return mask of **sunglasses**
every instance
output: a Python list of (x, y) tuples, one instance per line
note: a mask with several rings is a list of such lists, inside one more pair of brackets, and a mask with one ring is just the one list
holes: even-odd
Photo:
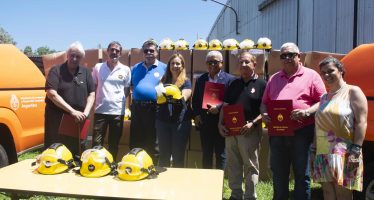
[(149, 53), (153, 53), (156, 51), (153, 49), (145, 49), (143, 50), (144, 54), (147, 54), (149, 51)]
[(298, 53), (290, 52), (288, 53), (284, 53), (280, 55), (280, 59), (285, 60), (285, 59), (289, 59), (294, 58), (297, 54), (298, 56)]
[(215, 60), (211, 61), (207, 61), (206, 63), (211, 66), (216, 65), (222, 62), (223, 61), (218, 61)]

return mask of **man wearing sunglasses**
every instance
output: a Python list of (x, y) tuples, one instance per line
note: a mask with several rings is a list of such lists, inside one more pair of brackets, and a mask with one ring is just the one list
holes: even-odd
[(263, 120), (266, 124), (272, 120), (267, 113), (269, 104), (271, 100), (292, 100), (292, 110), (290, 118), (294, 120), (295, 129), (293, 136), (269, 136), (270, 153), (270, 164), (273, 175), (273, 184), (274, 194), (273, 199), (278, 200), (289, 199), (289, 189), (288, 191), (290, 166), (292, 165), (295, 178), (294, 199), (311, 199), (310, 180), (310, 173), (308, 165), (308, 154), (310, 145), (313, 141), (314, 133), (314, 118), (309, 113), (300, 112), (300, 108), (306, 110), (320, 100), (320, 98), (326, 91), (322, 80), (317, 72), (311, 69), (304, 67), (300, 60), (300, 52), (298, 47), (293, 43), (286, 43), (281, 46), (280, 57), (283, 67), (283, 69), (273, 75), (269, 80), (262, 99), (261, 110)]
[(109, 146), (109, 150), (115, 160), (118, 152), (118, 146), (122, 133), (126, 99), (129, 95), (129, 91), (131, 78), (131, 73), (129, 67), (119, 62), (122, 51), (122, 47), (120, 43), (115, 40), (108, 45), (107, 52), (108, 58), (105, 62), (96, 64), (92, 73), (93, 79), (96, 85), (96, 94), (95, 109), (93, 135), (93, 146), (103, 145), (104, 139), (109, 126), (108, 140)]
[(159, 83), (166, 70), (166, 64), (157, 60), (158, 54), (157, 48), (158, 46), (154, 40), (150, 39), (145, 42), (142, 46), (144, 61), (134, 65), (131, 73), (132, 81), (131, 79), (132, 89), (131, 119), (130, 134), (130, 149), (137, 148), (143, 148), (153, 159), (155, 164), (157, 163), (155, 159), (157, 154), (156, 145), (155, 115), (156, 101), (157, 97), (155, 88)]
[(220, 111), (222, 105), (208, 105), (208, 109), (202, 109), (202, 105), (204, 93), (205, 84), (207, 81), (217, 83), (224, 84), (226, 89), (231, 81), (234, 80), (234, 76), (227, 73), (222, 70), (223, 64), (223, 58), (222, 54), (218, 51), (210, 51), (206, 57), (206, 64), (208, 72), (201, 75), (196, 81), (195, 89), (193, 94), (192, 103), (194, 118), (195, 125), (199, 128), (202, 147), (203, 153), (203, 168), (208, 169), (213, 168), (213, 152), (215, 152), (216, 160), (216, 169), (224, 169), (226, 161), (225, 146), (225, 138), (221, 136), (218, 130), (219, 111)]

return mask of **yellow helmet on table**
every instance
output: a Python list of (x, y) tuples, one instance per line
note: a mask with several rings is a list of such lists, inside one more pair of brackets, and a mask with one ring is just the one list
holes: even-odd
[(71, 168), (73, 168), (75, 165), (72, 154), (67, 148), (66, 146), (60, 143), (54, 143), (40, 154), (40, 155), (37, 156), (37, 160), (32, 164), (38, 164), (38, 166), (37, 171), (41, 174), (45, 174), (49, 175), (54, 174), (58, 174), (66, 171)]
[(174, 100), (179, 100), (183, 97), (180, 90), (176, 85), (172, 84), (165, 84), (164, 87), (164, 89), (162, 89), (162, 94), (158, 95), (157, 98), (157, 104), (161, 104), (166, 103), (167, 98), (170, 98)]
[(113, 160), (113, 157), (104, 147), (100, 146), (96, 146), (91, 149), (88, 149), (83, 152), (81, 156), (81, 162), (82, 162), (80, 170), (80, 174), (85, 177), (95, 178), (96, 177), (101, 177), (106, 175), (112, 172), (115, 167)]
[(153, 164), (152, 158), (148, 155), (146, 151), (140, 148), (134, 148), (127, 154), (123, 157), (120, 163), (118, 163), (117, 171), (119, 179), (129, 181), (134, 181), (141, 180), (148, 177), (150, 175), (152, 175), (157, 174), (156, 170)]

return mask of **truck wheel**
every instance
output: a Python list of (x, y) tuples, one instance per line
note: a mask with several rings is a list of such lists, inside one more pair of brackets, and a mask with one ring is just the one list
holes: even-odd
[(365, 200), (374, 200), (374, 170), (371, 169), (374, 169), (370, 167), (374, 167), (374, 163), (372, 163), (368, 165), (366, 169), (370, 169), (372, 170), (367, 170), (365, 174), (364, 172), (364, 188)]
[(5, 150), (1, 144), (0, 145), (0, 168), (4, 167), (5, 166), (9, 165), (9, 162), (7, 154)]

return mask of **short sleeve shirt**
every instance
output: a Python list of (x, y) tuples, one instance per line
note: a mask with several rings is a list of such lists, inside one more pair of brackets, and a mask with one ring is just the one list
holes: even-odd
[[(77, 110), (82, 111), (84, 110), (86, 104), (87, 98), (90, 93), (95, 91), (95, 86), (93, 82), (91, 72), (87, 67), (79, 66), (74, 74), (72, 74), (68, 71), (67, 62), (64, 63), (64, 64), (53, 67), (48, 74), (46, 81), (46, 90), (51, 89), (56, 90), (59, 95), (64, 99), (64, 101)], [(54, 104), (50, 99), (46, 98), (46, 104), (56, 109), (61, 109)]]
[(131, 72), (131, 76), (132, 78), (131, 82), (133, 86), (133, 99), (139, 101), (156, 101), (156, 97), (157, 97), (155, 88), (159, 83), (166, 70), (166, 64), (156, 60), (155, 64), (151, 66), (149, 66), (149, 68), (146, 67), (144, 62), (139, 63), (134, 66)]
[[(304, 67), (300, 64), (297, 72), (291, 76), (287, 76), (283, 69), (272, 76), (268, 82), (262, 101), (263, 104), (267, 106), (270, 100), (284, 100), (291, 99), (293, 103), (293, 109), (304, 109), (308, 108), (316, 103), (320, 101), (320, 98), (326, 91), (324, 84), (319, 74), (315, 71), (309, 68)], [(306, 125), (313, 124), (315, 119), (310, 117), (305, 120), (301, 120), (296, 127), (303, 127)]]
[(256, 75), (246, 83), (241, 77), (233, 81), (228, 88), (226, 94), (225, 92), (225, 97), (224, 102), (225, 102), (231, 105), (234, 104), (239, 104), (243, 105), (245, 116), (245, 121), (251, 121), (257, 117), (260, 113), (260, 107), (262, 98), (266, 85), (266, 81), (262, 79), (258, 78), (258, 75)]
[(96, 92), (95, 113), (107, 114), (116, 115), (124, 115), (126, 95), (125, 97), (125, 88), (130, 87), (131, 73), (129, 67), (120, 63), (119, 62), (111, 71), (106, 61), (105, 63), (97, 63), (92, 71), (93, 80), (97, 87)]

